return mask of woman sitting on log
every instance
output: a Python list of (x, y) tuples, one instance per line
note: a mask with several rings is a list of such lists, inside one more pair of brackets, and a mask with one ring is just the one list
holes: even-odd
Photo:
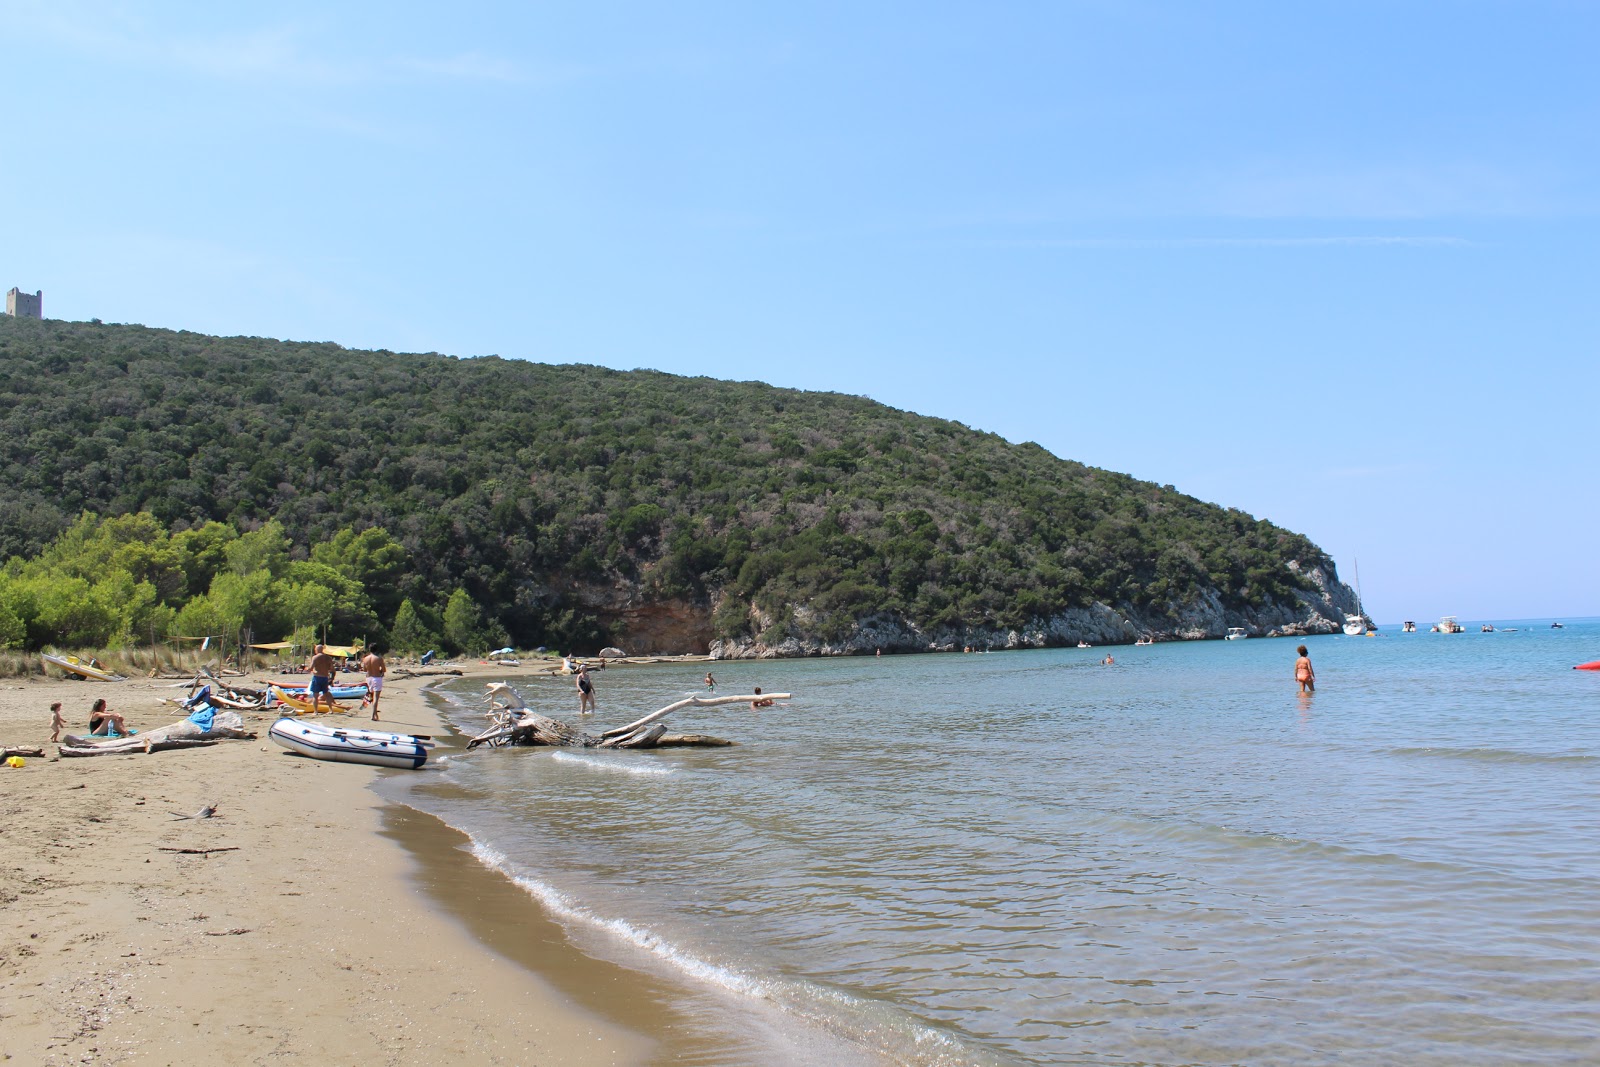
[(97, 698), (91, 710), (90, 721), (90, 735), (113, 736), (109, 729), (114, 727), (116, 736), (130, 737), (131, 732), (125, 721), (124, 716), (119, 712), (109, 709), (104, 698)]

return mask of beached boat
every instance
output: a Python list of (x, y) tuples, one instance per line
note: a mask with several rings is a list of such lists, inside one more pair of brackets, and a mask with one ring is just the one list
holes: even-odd
[(1245, 628), (1237, 627), (1232, 627), (1227, 630), (1225, 637), (1226, 640), (1233, 640), (1244, 639), (1249, 636), (1248, 632)]
[(338, 728), (320, 722), (283, 718), (274, 723), (268, 735), (282, 747), (303, 756), (322, 760), (417, 770), (425, 764), (427, 757), (425, 738), (415, 736), (367, 730)]
[[(334, 685), (327, 691), (332, 700), (345, 700), (349, 699), (364, 700), (368, 695), (368, 688), (364, 683), (359, 685)], [(310, 695), (308, 687), (273, 687), (286, 695), (308, 700)]]
[[(275, 687), (272, 690), (273, 697), (286, 708), (292, 710), (294, 714), (327, 713), (330, 709), (327, 705), (318, 706), (314, 705), (309, 696), (290, 693)], [(335, 700), (330, 700), (331, 710), (335, 712), (344, 712), (349, 710), (348, 706), (340, 704)]]
[(41, 652), (41, 657), (44, 662), (81, 677), (104, 681), (126, 681), (125, 676), (106, 671), (92, 664), (82, 662), (75, 656), (58, 656)]

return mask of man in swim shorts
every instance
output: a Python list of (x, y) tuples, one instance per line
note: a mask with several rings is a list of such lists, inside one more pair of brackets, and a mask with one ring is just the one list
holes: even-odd
[(363, 658), (360, 665), (366, 676), (368, 695), (363, 702), (370, 702), (372, 711), (371, 720), (376, 721), (380, 720), (379, 705), (387, 668), (385, 660), (379, 650), (371, 648)]
[(326, 652), (323, 645), (316, 643), (310, 666), (312, 675), (309, 686), (309, 691), (314, 712), (319, 711), (322, 698), (326, 697), (328, 705), (327, 711), (331, 713), (334, 709), (330, 688), (335, 672), (333, 657)]

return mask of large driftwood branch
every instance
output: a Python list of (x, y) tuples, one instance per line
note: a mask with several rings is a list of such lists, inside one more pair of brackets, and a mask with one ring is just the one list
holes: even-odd
[(256, 739), (256, 733), (244, 729), (242, 720), (235, 712), (225, 712), (216, 716), (211, 730), (203, 731), (195, 724), (186, 719), (133, 736), (105, 739), (71, 736), (66, 737), (59, 749), (60, 756), (92, 756), (109, 754), (146, 753), (183, 748), (208, 746), (221, 739)]
[(17, 746), (0, 747), (0, 758), (8, 758), (13, 756), (32, 757), (43, 757), (45, 753), (43, 747)]
[(645, 729), (632, 734), (603, 741), (600, 747), (633, 748), (655, 747), (660, 737), (665, 734), (666, 726), (662, 723), (657, 723)]
[(61, 745), (57, 751), (62, 758), (145, 753), (214, 746), (218, 740), (186, 739), (146, 739), (136, 737), (125, 740), (133, 743), (125, 745)]
[(731, 695), (711, 697), (691, 696), (652, 713), (628, 725), (603, 732), (602, 737), (609, 738), (627, 736), (685, 707), (704, 707), (739, 703), (750, 704), (759, 701), (770, 701), (791, 699), (790, 693)]
[(710, 747), (728, 746), (734, 742), (699, 734), (666, 735), (666, 725), (659, 720), (686, 707), (703, 707), (773, 701), (792, 698), (788, 693), (728, 695), (710, 697), (692, 696), (674, 703), (626, 726), (607, 731), (598, 738), (573, 726), (530, 709), (512, 687), (501, 681), (487, 684), (493, 727), (468, 741), (469, 750), (481, 745), (525, 744), (574, 747), (634, 748), (703, 746)]

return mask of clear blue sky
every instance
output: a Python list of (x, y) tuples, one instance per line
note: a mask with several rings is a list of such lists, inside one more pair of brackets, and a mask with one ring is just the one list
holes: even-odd
[(25, 3), (0, 0), (1, 186), (0, 288), (44, 289), (47, 315), (399, 349), (592, 363), (860, 394), (1175, 487), (1303, 531), (1333, 554), (1380, 621), (1600, 614), (1595, 446), (1600, 234), (1600, 5), (1584, 0), (1281, 3), (1114, 2), (809, 4)]

